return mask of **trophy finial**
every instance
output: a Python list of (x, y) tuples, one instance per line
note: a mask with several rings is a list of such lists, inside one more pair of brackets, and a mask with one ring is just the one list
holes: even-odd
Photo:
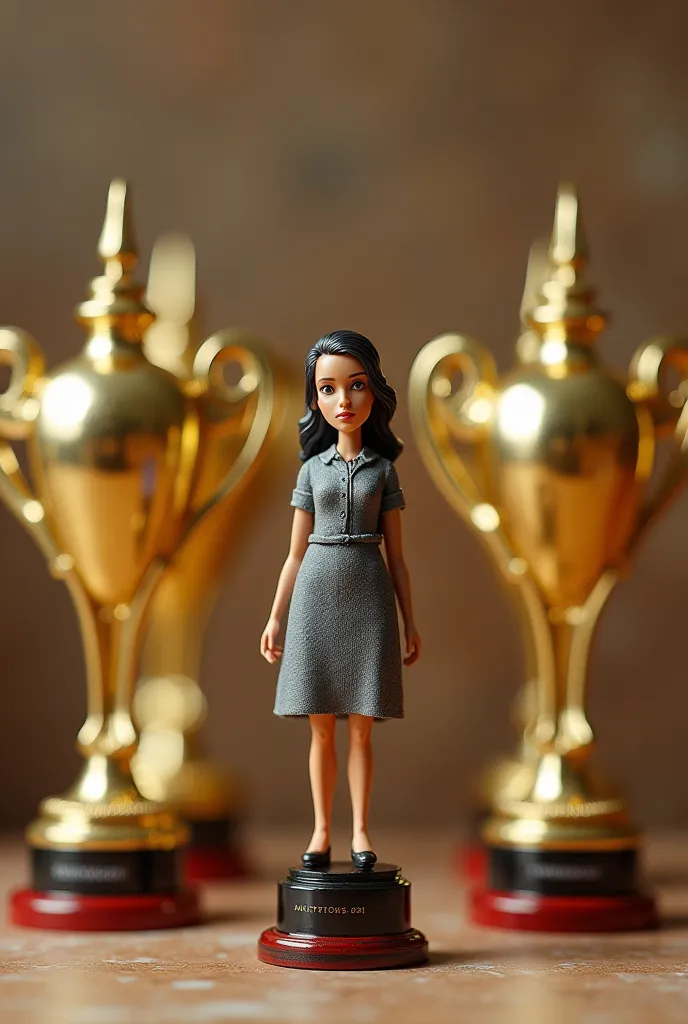
[(588, 257), (588, 250), (577, 189), (571, 183), (562, 183), (558, 190), (553, 228), (549, 252), (549, 269), (535, 299), (534, 308), (526, 309), (528, 278), (522, 308), (522, 317), (526, 325), (533, 327), (540, 335), (580, 342), (592, 342), (606, 325), (608, 317), (596, 304), (596, 290), (584, 280)]
[(98, 246), (98, 252), (106, 267), (112, 262), (120, 264), (123, 270), (131, 271), (138, 261), (138, 254), (131, 222), (127, 183), (124, 179), (114, 178), (109, 187), (104, 223)]
[(520, 363), (533, 363), (538, 362), (540, 356), (541, 338), (539, 334), (530, 324), (528, 318), (530, 312), (537, 303), (539, 291), (542, 284), (547, 278), (550, 265), (549, 251), (550, 243), (546, 237), (541, 237), (532, 243), (529, 252), (523, 291), (519, 314), (523, 329), (516, 342), (516, 356)]
[(587, 241), (584, 229), (581, 206), (576, 187), (570, 183), (562, 183), (559, 187), (557, 196), (553, 229), (550, 250), (551, 259), (557, 265), (570, 264), (582, 267), (587, 261)]
[(109, 188), (104, 222), (98, 245), (98, 253), (104, 264), (104, 274), (92, 280), (90, 288), (91, 294), (89, 299), (77, 308), (77, 320), (87, 325), (106, 318), (130, 341), (139, 340), (146, 329), (156, 317), (143, 300), (143, 286), (132, 280), (131, 274), (139, 260), (131, 220), (131, 208), (128, 185), (122, 178), (114, 178)]
[(529, 251), (520, 310), (520, 319), (523, 324), (527, 326), (527, 319), (531, 309), (536, 305), (540, 288), (542, 284), (547, 278), (550, 263), (549, 258), (549, 240), (542, 237), (533, 242)]
[(195, 320), (196, 266), (195, 248), (190, 238), (182, 234), (167, 233), (159, 237), (152, 247), (146, 291), (146, 301), (156, 315), (156, 321), (146, 333), (144, 341), (145, 355), (155, 364), (183, 378), (189, 378), (192, 374), (192, 362), (199, 345)]

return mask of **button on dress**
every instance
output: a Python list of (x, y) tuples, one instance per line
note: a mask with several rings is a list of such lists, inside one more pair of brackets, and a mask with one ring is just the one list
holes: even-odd
[(396, 600), (391, 578), (381, 552), (381, 517), (384, 512), (405, 507), (394, 464), (366, 446), (350, 463), (342, 459), (334, 446), (305, 461), (299, 472), (291, 504), (314, 514), (313, 532), (296, 578), (290, 606), (278, 680), (274, 713), (281, 716), (320, 714), (359, 714), (379, 718), (403, 718), (402, 667)]

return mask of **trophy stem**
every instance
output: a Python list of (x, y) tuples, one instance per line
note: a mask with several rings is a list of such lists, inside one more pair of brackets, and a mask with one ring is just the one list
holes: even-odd
[(96, 607), (94, 611), (95, 635), (98, 669), (96, 674), (89, 672), (88, 683), (88, 711), (86, 720), (78, 736), (78, 747), (85, 757), (99, 756), (112, 757), (127, 764), (134, 751), (136, 735), (128, 707), (123, 706), (120, 680), (127, 670), (123, 663), (125, 623), (115, 620), (107, 621), (103, 613), (107, 614), (110, 610)]
[(592, 732), (586, 718), (582, 707), (571, 703), (569, 688), (572, 649), (575, 645), (575, 636), (579, 625), (568, 621), (554, 623), (552, 629), (556, 671), (555, 677), (554, 712), (552, 724), (554, 733), (553, 749), (562, 756), (566, 756), (574, 752), (583, 757), (592, 740)]
[(514, 759), (500, 762), (487, 777), (488, 802), (497, 813), (515, 814), (518, 804), (538, 805), (540, 812), (548, 805), (571, 796), (576, 800), (589, 798), (596, 786), (587, 776), (585, 767), (595, 739), (585, 711), (586, 692), (590, 647), (601, 612), (618, 579), (617, 571), (609, 570), (601, 576), (584, 606), (562, 610), (550, 609), (535, 591), (521, 590), (522, 601), (516, 604), (524, 625), (527, 682), (520, 695), (521, 742)]
[(111, 608), (94, 601), (80, 588), (70, 588), (75, 598), (83, 631), (88, 680), (88, 713), (77, 740), (80, 751), (87, 758), (100, 757), (113, 758), (120, 763), (121, 769), (130, 780), (129, 763), (136, 749), (137, 736), (131, 715), (131, 707), (144, 615), (159, 579), (163, 563), (159, 561), (152, 564), (131, 602)]
[[(617, 571), (609, 570), (601, 576), (583, 607), (549, 610), (547, 637), (539, 637), (532, 645), (536, 662), (537, 706), (535, 718), (526, 732), (526, 740), (537, 748), (542, 754), (555, 753), (579, 762), (586, 759), (593, 742), (593, 734), (585, 713), (586, 688), (590, 648), (595, 629), (602, 610), (618, 579)], [(541, 656), (543, 649), (547, 652), (544, 661)]]
[(576, 742), (585, 738), (584, 749), (589, 750), (593, 740), (592, 730), (587, 722), (585, 711), (586, 691), (591, 643), (602, 611), (619, 578), (616, 570), (608, 570), (599, 579), (582, 610), (580, 621), (576, 622), (571, 634), (568, 659), (564, 708), (562, 714), (562, 737), (565, 741), (567, 751), (572, 752), (577, 749)]
[[(514, 773), (495, 795), (493, 814), (482, 831), (487, 847), (487, 885), (475, 890), (472, 908), (473, 920), (483, 924), (544, 930), (591, 930), (648, 928), (656, 923), (654, 903), (641, 889), (638, 872), (638, 836), (624, 801), (587, 767), (594, 736), (585, 712), (586, 683), (591, 642), (601, 612), (617, 580), (618, 572), (608, 569), (601, 576), (582, 607), (548, 608), (549, 628), (534, 646), (536, 657), (537, 712), (525, 732), (521, 761), (523, 774)], [(549, 654), (542, 665), (536, 653), (549, 647)]]
[(191, 542), (196, 557), (169, 567), (155, 595), (146, 629), (146, 640), (140, 664), (140, 680), (134, 700), (134, 713), (141, 737), (132, 764), (133, 777), (139, 790), (147, 799), (160, 800), (175, 808), (189, 826), (191, 835), (186, 861), (187, 877), (197, 880), (235, 877), (247, 873), (241, 834), (242, 803), (233, 774), (204, 755), (200, 735), (207, 708), (200, 681), (203, 635), (218, 587), (209, 558), (214, 553), (213, 535), (200, 533)]

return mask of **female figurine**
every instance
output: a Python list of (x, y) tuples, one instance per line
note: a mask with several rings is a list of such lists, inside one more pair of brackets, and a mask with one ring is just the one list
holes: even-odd
[[(309, 766), (315, 821), (313, 836), (301, 860), (306, 867), (329, 866), (331, 814), (337, 767), (334, 737), (336, 716), (348, 716), (349, 742), (348, 776), (353, 814), (352, 862), (358, 867), (369, 868), (377, 861), (368, 832), (368, 812), (372, 775), (371, 729), (375, 719), (403, 718), (401, 659), (395, 592), (404, 621), (406, 654), (403, 664), (410, 665), (418, 659), (422, 643), (414, 623), (408, 573), (403, 559), (400, 512), (405, 503), (393, 463), (404, 447), (389, 428), (397, 401), (381, 370), (378, 352), (368, 339), (353, 331), (336, 331), (322, 337), (308, 353), (305, 368), (306, 413), (299, 422), (302, 462), (291, 503), (295, 508), (289, 553), (280, 575), (270, 616), (260, 642), (261, 653), (271, 663), (281, 660), (274, 712), (281, 716), (309, 716), (312, 733)], [(284, 648), (278, 645), (282, 618), (289, 607)], [(384, 539), (387, 565), (379, 551)]]

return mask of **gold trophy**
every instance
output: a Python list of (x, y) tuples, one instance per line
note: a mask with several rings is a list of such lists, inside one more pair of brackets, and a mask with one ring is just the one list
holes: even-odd
[[(229, 405), (208, 392), (203, 398), (206, 463), (197, 483), (196, 502), (205, 502), (233, 466), (235, 471), (233, 487), (198, 527), (162, 579), (151, 602), (141, 660), (140, 677), (134, 700), (134, 711), (141, 738), (131, 767), (137, 786), (146, 797), (171, 804), (190, 827), (191, 835), (185, 861), (187, 879), (196, 881), (237, 877), (247, 872), (239, 828), (242, 808), (240, 787), (229, 771), (202, 755), (199, 733), (208, 709), (199, 681), (204, 630), (219, 592), (231, 548), (237, 544), (256, 489), (255, 478), (272, 443), (281, 414), (283, 390), (279, 371), (273, 373), (260, 343), (239, 330), (224, 330), (212, 337), (222, 345), (234, 370), (234, 401)], [(200, 342), (195, 327), (195, 255), (192, 241), (181, 235), (165, 235), (153, 246), (146, 298), (158, 317), (143, 339), (145, 352), (150, 360), (190, 384)], [(250, 424), (254, 423), (255, 442), (248, 453), (243, 443)]]
[[(526, 315), (527, 333), (519, 339), (516, 367), (499, 381), (490, 353), (473, 339), (456, 333), (440, 336), (421, 349), (410, 376), (411, 419), (420, 451), (433, 480), (454, 509), (476, 531), (518, 603), (526, 632), (526, 645), (536, 703), (527, 728), (527, 750), (534, 763), (495, 792), (493, 811), (483, 830), (488, 859), (488, 886), (473, 893), (473, 919), (486, 925), (545, 930), (615, 930), (651, 927), (657, 921), (653, 899), (643, 892), (638, 867), (639, 837), (624, 800), (591, 771), (588, 762), (594, 737), (585, 712), (586, 676), (593, 631), (606, 601), (651, 523), (683, 484), (688, 466), (688, 413), (681, 411), (687, 392), (688, 344), (674, 339), (654, 338), (635, 352), (628, 383), (601, 366), (594, 343), (608, 321), (585, 278), (586, 249), (576, 191), (565, 185), (558, 194), (549, 269), (535, 304)], [(662, 478), (649, 495), (656, 439), (674, 433), (677, 440)], [(674, 391), (663, 391), (662, 372), (671, 366), (683, 381)], [(456, 448), (461, 443), (472, 445), (476, 458), (465, 460)]]
[[(256, 416), (246, 435), (242, 455), (204, 500), (197, 498), (207, 470), (207, 407), (210, 400), (231, 409), (237, 399), (221, 378), (222, 364), (232, 353), (221, 340), (210, 339), (198, 350), (190, 380), (183, 381), (151, 364), (142, 351), (141, 338), (154, 318), (131, 274), (138, 260), (129, 223), (126, 184), (116, 179), (111, 186), (99, 250), (105, 273), (92, 282), (90, 298), (78, 308), (77, 317), (88, 333), (87, 345), (76, 359), (47, 375), (39, 346), (26, 333), (10, 328), (0, 329), (0, 355), (11, 368), (10, 388), (0, 399), (0, 494), (11, 511), (32, 534), (47, 558), (50, 572), (66, 582), (78, 613), (84, 645), (88, 688), (88, 713), (77, 742), (85, 761), (81, 776), (65, 795), (46, 798), (26, 835), (32, 858), (32, 886), (11, 896), (11, 916), (14, 923), (45, 928), (92, 929), (147, 929), (195, 922), (199, 914), (196, 894), (180, 883), (181, 852), (189, 834), (169, 807), (141, 796), (129, 771), (138, 738), (129, 713), (145, 611), (168, 566), (197, 525), (231, 491), (244, 463), (258, 444), (262, 424)], [(19, 467), (9, 441), (25, 438), (36, 489), (33, 493)]]

